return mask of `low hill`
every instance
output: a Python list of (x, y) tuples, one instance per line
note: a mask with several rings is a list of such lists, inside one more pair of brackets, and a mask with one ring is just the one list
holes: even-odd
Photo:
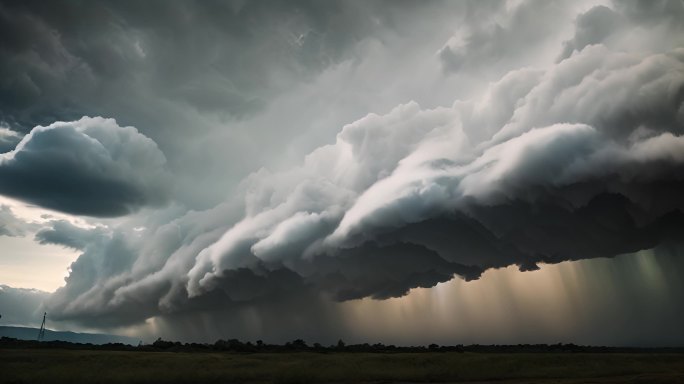
[[(65, 341), (73, 343), (87, 343), (96, 344), (119, 343), (134, 345), (138, 344), (139, 340), (133, 338), (122, 336), (106, 334), (101, 334), (81, 333), (62, 331), (56, 331), (45, 329), (44, 341)], [(8, 326), (0, 326), (0, 337), (9, 337), (24, 340), (36, 340), (39, 330), (36, 328)]]

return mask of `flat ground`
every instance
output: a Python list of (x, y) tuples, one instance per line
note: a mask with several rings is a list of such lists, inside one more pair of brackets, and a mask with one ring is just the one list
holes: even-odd
[(355, 382), (378, 383), (453, 382), (541, 383), (684, 383), (684, 354), (631, 354), (545, 353), (541, 354), (437, 353), (327, 353), (290, 353), (268, 354), (136, 352), (38, 349), (0, 349), (0, 383), (254, 383), (350, 383)]

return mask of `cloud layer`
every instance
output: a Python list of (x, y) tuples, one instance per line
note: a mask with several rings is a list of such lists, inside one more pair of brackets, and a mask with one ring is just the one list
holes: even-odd
[[(223, 202), (207, 209), (189, 210), (186, 198), (169, 191), (171, 174), (182, 176), (187, 193), (187, 171), (230, 178), (229, 167), (241, 167), (241, 130), (195, 142), (189, 139), (211, 123), (202, 117), (176, 135), (179, 125), (148, 128), (155, 119), (139, 119), (148, 135), (100, 117), (34, 127), (10, 152), (0, 155), (0, 193), (63, 212), (99, 217), (130, 216), (88, 227), (55, 220), (35, 234), (36, 241), (80, 250), (82, 254), (71, 266), (65, 285), (50, 296), (45, 305), (53, 318), (99, 327), (138, 324), (157, 319), (184, 322), (215, 315), (241, 317), (287, 316), (295, 325), (307, 318), (331, 320), (335, 313), (325, 303), (365, 298), (386, 299), (404, 296), (413, 288), (431, 287), (458, 277), (471, 282), (489, 269), (515, 266), (522, 271), (539, 269), (539, 264), (608, 257), (679, 243), (684, 230), (684, 46), (678, 15), (684, 15), (680, 1), (647, 3), (620, 2), (577, 10), (571, 6), (532, 2), (515, 2), (463, 7), (463, 24), (429, 56), (421, 57), (437, 75), (421, 86), (429, 91), (436, 83), (455, 78), (464, 84), (446, 104), (406, 101), (383, 113), (372, 113), (343, 126), (330, 143), (314, 149), (296, 166), (257, 170), (229, 189), (216, 180), (213, 195), (224, 195)], [(24, 95), (27, 103), (1, 111), (3, 118), (18, 128), (44, 117), (45, 110), (69, 111), (67, 100), (59, 99), (59, 106), (30, 104), (43, 59), (68, 63), (64, 76), (83, 70), (94, 76), (77, 75), (79, 82), (99, 79), (118, 95), (117, 83), (168, 121), (179, 116), (168, 105), (188, 104), (196, 114), (184, 114), (175, 124), (190, 122), (194, 116), (245, 118), (287, 91), (294, 80), (324, 79), (344, 93), (343, 83), (334, 81), (337, 70), (357, 76), (368, 63), (350, 53), (390, 50), (401, 29), (394, 25), (411, 13), (400, 7), (382, 17), (371, 17), (383, 3), (326, 8), (308, 3), (281, 11), (293, 25), (273, 24), (289, 32), (297, 25), (310, 25), (286, 45), (270, 46), (268, 38), (258, 33), (215, 47), (214, 55), (176, 61), (167, 36), (147, 32), (167, 30), (155, 24), (147, 31), (124, 3), (107, 5), (141, 35), (101, 32), (116, 44), (86, 44), (80, 52), (71, 38), (82, 35), (83, 24), (74, 26), (75, 33), (51, 37), (39, 31), (56, 23), (50, 16), (13, 5), (0, 11), (22, 14), (50, 48), (37, 59), (19, 39), (13, 50), (16, 60), (28, 60), (32, 65), (0, 68), (6, 71), (30, 71), (2, 89), (8, 94)], [(223, 38), (254, 29), (246, 20), (271, 21), (272, 13), (252, 4), (225, 10), (241, 23), (230, 31), (213, 16), (213, 5), (187, 4), (186, 19), (172, 11), (161, 23), (178, 20), (181, 32), (203, 19), (202, 32)], [(280, 104), (282, 114), (240, 124), (265, 152), (288, 133), (279, 132), (291, 115)], [(178, 49), (192, 53), (207, 48), (180, 33)], [(327, 111), (310, 111), (295, 121), (319, 118)], [(218, 151), (211, 138), (221, 136), (230, 146)], [(86, 92), (79, 92), (75, 104), (93, 113), (81, 99)], [(265, 66), (274, 51), (280, 66)], [(169, 173), (165, 154), (167, 149), (174, 160)], [(143, 88), (164, 98), (140, 96)], [(207, 184), (192, 185), (199, 197)], [(243, 52), (248, 67), (232, 52)], [(135, 216), (142, 207), (158, 208)], [(215, 158), (210, 166), (197, 159)], [(338, 26), (352, 21), (356, 29)], [(17, 136), (6, 129), (3, 137)]]

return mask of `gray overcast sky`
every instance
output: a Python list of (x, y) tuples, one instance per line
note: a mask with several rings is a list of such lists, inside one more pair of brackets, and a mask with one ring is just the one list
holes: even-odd
[[(654, 345), (684, 343), (684, 332), (675, 325), (684, 320), (684, 287), (674, 271), (681, 271), (684, 216), (684, 4), (680, 1), (473, 1), (469, 2), (339, 1), (126, 1), (0, 1), (0, 285), (0, 307), (5, 323), (34, 325), (37, 313), (47, 310), (55, 328), (93, 330), (186, 340), (211, 340), (221, 337), (334, 341), (341, 336), (362, 341), (412, 342), (567, 342)], [(384, 327), (376, 319), (390, 319), (397, 310), (404, 321)], [(595, 331), (609, 322), (615, 331), (606, 335)], [(531, 287), (550, 293), (536, 298)]]

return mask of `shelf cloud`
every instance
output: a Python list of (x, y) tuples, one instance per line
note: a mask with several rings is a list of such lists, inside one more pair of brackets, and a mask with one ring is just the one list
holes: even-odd
[[(457, 276), (475, 280), (486, 269), (517, 265), (522, 270), (535, 270), (538, 264), (632, 253), (678, 239), (684, 228), (683, 202), (684, 148), (682, 115), (684, 56), (680, 50), (652, 55), (613, 53), (600, 46), (589, 46), (548, 70), (534, 73), (525, 70), (509, 73), (486, 94), (483, 101), (457, 102), (449, 108), (423, 109), (415, 103), (402, 104), (384, 116), (371, 114), (343, 128), (334, 144), (315, 149), (299, 167), (280, 172), (259, 171), (245, 180), (235, 198), (216, 208), (179, 217), (173, 222), (149, 229), (144, 242), (116, 229), (108, 246), (85, 252), (74, 265), (66, 286), (51, 297), (55, 310), (74, 317), (100, 313), (151, 316), (158, 310), (171, 312), (198, 305), (210, 306), (273, 299), (286, 293), (306, 290), (325, 293), (338, 300), (399, 297), (416, 287), (429, 287)], [(129, 256), (116, 258), (117, 267), (111, 265), (111, 249)], [(468, 135), (488, 125), (499, 128)], [(209, 224), (219, 217), (227, 218), (219, 225)], [(131, 306), (137, 308), (132, 314), (124, 311)]]

